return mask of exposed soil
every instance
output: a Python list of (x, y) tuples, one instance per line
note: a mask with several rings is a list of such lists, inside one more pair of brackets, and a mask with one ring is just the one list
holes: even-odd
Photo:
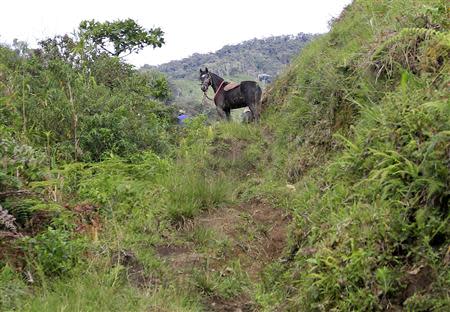
[(26, 265), (25, 254), (23, 248), (14, 243), (15, 240), (21, 237), (23, 237), (22, 234), (16, 233), (9, 231), (0, 231), (0, 262), (6, 262), (13, 267), (18, 271), (23, 271)]
[(37, 211), (32, 215), (31, 219), (27, 220), (27, 221), (23, 229), (23, 231), (25, 235), (34, 236), (36, 235), (48, 227), (51, 223), (53, 217), (52, 213), (44, 211)]
[(238, 257), (242, 266), (252, 279), (257, 279), (259, 273), (266, 264), (280, 257), (286, 243), (287, 227), (290, 218), (280, 209), (275, 209), (269, 205), (259, 201), (255, 201), (237, 206), (216, 210), (202, 216), (196, 222), (201, 226), (212, 229), (216, 232), (225, 236), (231, 241), (231, 252), (224, 255), (224, 259), (215, 260), (220, 264), (223, 260), (227, 260)]
[(420, 265), (420, 266), (411, 268), (411, 269), (406, 271), (401, 279), (401, 282), (404, 288), (401, 292), (396, 294), (387, 300), (388, 298), (383, 299), (382, 302), (385, 307), (385, 311), (391, 312), (404, 311), (403, 305), (406, 300), (416, 294), (420, 294), (424, 293), (429, 292), (432, 284), (436, 277), (436, 273), (433, 268), (427, 265)]
[(420, 266), (411, 270), (407, 271), (402, 281), (406, 286), (406, 287), (399, 297), (400, 301), (403, 302), (407, 299), (415, 294), (427, 291), (430, 287), (432, 283), (435, 279), (435, 273), (433, 269), (429, 266)]
[(212, 297), (208, 303), (208, 311), (227, 312), (252, 312), (256, 311), (254, 306), (250, 299), (246, 296), (240, 296), (231, 300), (225, 300), (219, 297)]
[(150, 275), (145, 272), (143, 264), (139, 261), (133, 252), (126, 250), (121, 250), (113, 253), (111, 259), (112, 265), (122, 265), (126, 270), (127, 274), (127, 278), (132, 285), (136, 287), (142, 288), (146, 288), (159, 285), (161, 280)]
[[(214, 248), (208, 249), (202, 244), (193, 240), (187, 242), (181, 246), (177, 245), (157, 246), (156, 251), (160, 258), (166, 261), (184, 280), (195, 269), (204, 269), (217, 272), (226, 272), (229, 261), (239, 261), (242, 269), (249, 277), (252, 282), (258, 282), (260, 274), (266, 265), (280, 258), (286, 245), (287, 233), (287, 227), (290, 221), (290, 216), (284, 211), (259, 200), (249, 202), (235, 206), (218, 208), (204, 213), (187, 224), (180, 232), (180, 236), (187, 237), (196, 229), (202, 228), (214, 234), (214, 239), (227, 241), (226, 249)], [(207, 308), (211, 311), (254, 311), (253, 303), (245, 293), (229, 300), (214, 296), (208, 297)]]
[(184, 246), (170, 245), (162, 245), (156, 247), (156, 251), (158, 255), (166, 261), (172, 267), (173, 271), (179, 274), (184, 274), (189, 273), (193, 268), (202, 263), (205, 258), (203, 254), (196, 252), (191, 245)]

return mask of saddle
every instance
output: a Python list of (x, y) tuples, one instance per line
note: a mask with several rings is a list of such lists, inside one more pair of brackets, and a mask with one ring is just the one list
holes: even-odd
[(224, 91), (229, 91), (234, 89), (240, 86), (240, 83), (231, 82), (229, 83), (224, 87)]

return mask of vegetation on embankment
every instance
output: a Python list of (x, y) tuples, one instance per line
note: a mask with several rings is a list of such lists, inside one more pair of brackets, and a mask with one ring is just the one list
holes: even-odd
[[(54, 160), (50, 171), (47, 149), (60, 141), (39, 140), (23, 128), (21, 103), (35, 103), (21, 92), (22, 80), (17, 83), (1, 67), (2, 97), (13, 108), (4, 120), (17, 122), (2, 130), (2, 157), (5, 165), (0, 176), (1, 205), (0, 308), (6, 311), (99, 311), (204, 311), (234, 309), (261, 311), (448, 311), (450, 303), (449, 248), (450, 105), (448, 97), (449, 71), (449, 20), (447, 3), (443, 0), (412, 0), (380, 1), (356, 0), (334, 23), (331, 31), (310, 44), (267, 92), (264, 102), (266, 108), (260, 124), (247, 125), (220, 123), (205, 127), (203, 117), (194, 119), (183, 129), (168, 128), (159, 110), (151, 111), (161, 125), (157, 139), (166, 149), (134, 149), (128, 154), (112, 149), (95, 158), (72, 162), (73, 144), (69, 142), (68, 153)], [(283, 234), (285, 222), (290, 222), (288, 238), (276, 236), (273, 230), (278, 227)], [(268, 246), (279, 243), (271, 254)], [(69, 95), (62, 103), (71, 103)]]
[(348, 7), (334, 23), (331, 31), (308, 46), (285, 74), (274, 85), (264, 101), (268, 105), (265, 120), (274, 134), (274, 143), (271, 148), (274, 166), (270, 175), (276, 180), (282, 179), (294, 184), (297, 188), (288, 205), (292, 209), (293, 219), (289, 262), (283, 265), (277, 264), (268, 270), (260, 289), (259, 299), (267, 309), (276, 305), (278, 310), (365, 311), (379, 310), (446, 311), (450, 305), (449, 247), (450, 241), (449, 203), (450, 195), (450, 104), (448, 96), (450, 39), (447, 1), (369, 1), (359, 0)]

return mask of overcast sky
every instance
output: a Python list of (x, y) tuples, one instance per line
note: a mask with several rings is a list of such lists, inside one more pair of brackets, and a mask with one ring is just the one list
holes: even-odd
[(80, 21), (86, 19), (94, 19), (99, 21), (132, 18), (145, 28), (161, 27), (164, 32), (166, 44), (161, 48), (154, 49), (149, 46), (138, 54), (129, 57), (128, 61), (137, 66), (148, 64), (154, 65), (190, 56), (194, 53), (214, 52), (227, 44), (235, 44), (249, 39), (269, 37), (273, 35), (294, 34), (301, 32), (308, 33), (322, 33), (328, 30), (327, 23), (332, 17), (336, 17), (351, 0), (201, 0), (150, 0), (138, 1), (132, 0), (110, 1), (80, 0), (74, 1), (52, 0), (10, 0), (2, 1), (0, 15), (0, 43), (11, 43), (14, 38), (26, 41), (33, 47), (38, 40), (59, 34), (69, 33), (76, 29)]

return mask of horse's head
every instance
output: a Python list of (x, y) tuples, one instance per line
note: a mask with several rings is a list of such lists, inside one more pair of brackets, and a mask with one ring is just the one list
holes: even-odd
[(201, 83), (201, 90), (204, 92), (206, 92), (211, 84), (212, 83), (212, 79), (210, 74), (207, 68), (206, 67), (204, 72), (201, 68), (200, 70), (200, 74), (199, 79)]

